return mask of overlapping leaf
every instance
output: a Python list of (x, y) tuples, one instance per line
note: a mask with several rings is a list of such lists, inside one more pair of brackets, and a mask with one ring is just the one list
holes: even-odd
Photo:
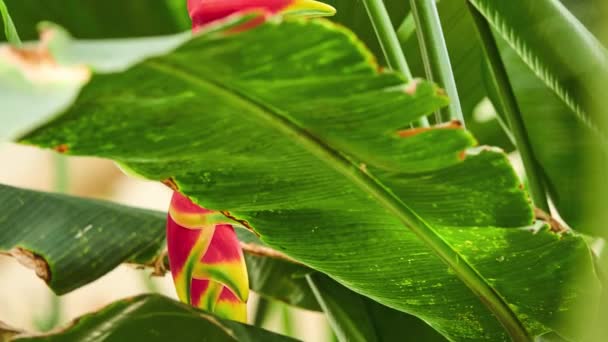
[(596, 81), (600, 84), (605, 84), (608, 79), (608, 52), (590, 32), (558, 0), (543, 0), (532, 3), (524, 0), (518, 0), (509, 4), (485, 0), (469, 0), (487, 18), (490, 23), (518, 54), (531, 69), (577, 116), (581, 122), (601, 134), (607, 135), (601, 125), (601, 117), (594, 106), (600, 100), (596, 97), (602, 90), (596, 88)]
[[(562, 314), (580, 303), (593, 304), (597, 290), (583, 291), (568, 282), (572, 275), (595, 278), (585, 243), (573, 235), (558, 236), (544, 229), (535, 232), (517, 227), (531, 224), (531, 209), (504, 155), (490, 149), (462, 152), (473, 145), (473, 139), (463, 130), (400, 131), (411, 121), (444, 105), (447, 101), (433, 85), (425, 83), (404, 85), (399, 75), (377, 73), (371, 57), (350, 34), (323, 21), (269, 23), (244, 34), (223, 36), (217, 32), (193, 39), (168, 54), (137, 62), (132, 52), (125, 73), (96, 74), (69, 110), (23, 138), (24, 142), (79, 155), (94, 155), (117, 160), (134, 172), (152, 179), (166, 181), (207, 208), (224, 211), (256, 230), (267, 244), (330, 276), (347, 287), (391, 307), (417, 315), (453, 340), (479, 339), (498, 340), (507, 337), (503, 329), (481, 300), (494, 300), (496, 314), (509, 316), (535, 335), (554, 329), (571, 336), (559, 323)], [(60, 57), (74, 63), (84, 48), (91, 57), (100, 46), (92, 42), (67, 46)], [(476, 290), (487, 288), (491, 297), (478, 298), (462, 281)], [(128, 52), (129, 41), (115, 45)], [(416, 234), (401, 221), (413, 222)], [(441, 258), (453, 263), (448, 268)], [(427, 227), (420, 216), (434, 227)], [(169, 47), (177, 38), (169, 38)], [(103, 50), (113, 45), (105, 42)]]
[(330, 324), (340, 341), (383, 342), (392, 342), (403, 341), (406, 335), (408, 340), (429, 342), (446, 341), (446, 339), (420, 320), (414, 317), (383, 306), (344, 288), (336, 283), (327, 276), (317, 273), (306, 276), (309, 282), (321, 304)]
[[(28, 246), (28, 251), (39, 257), (40, 262), (66, 267), (54, 267), (51, 274), (54, 281), (48, 284), (56, 291), (61, 292), (57, 285), (72, 281), (71, 288), (88, 283), (116, 266), (118, 262), (128, 262), (151, 268), (153, 261), (163, 262), (164, 230), (165, 213), (144, 210), (97, 201), (92, 201), (59, 194), (47, 194), (0, 185), (0, 207), (5, 208), (4, 218), (0, 225), (0, 251), (8, 252), (19, 246)], [(322, 311), (308, 284), (307, 276), (312, 276), (315, 281), (318, 295), (338, 301), (343, 300), (350, 302), (342, 308), (344, 317), (351, 319), (360, 318), (375, 322), (372, 335), (384, 340), (400, 336), (403, 332), (433, 335), (431, 328), (412, 316), (384, 307), (341, 286), (325, 276), (313, 275), (317, 272), (286, 258), (266, 246), (253, 234), (243, 229), (236, 229), (244, 250), (250, 279), (249, 284), (257, 294), (308, 310)], [(82, 234), (86, 234), (86, 246), (73, 242), (78, 232), (65, 227), (81, 227), (92, 227)], [(132, 258), (131, 255), (140, 251), (142, 245), (148, 245), (151, 253), (144, 258)], [(21, 221), (26, 212), (38, 219)], [(9, 205), (12, 201), (19, 204), (19, 210), (10, 210)], [(114, 257), (98, 257), (102, 254), (125, 257), (124, 261)], [(8, 334), (11, 330), (0, 323), (0, 330)], [(91, 250), (91, 246), (96, 246), (96, 253), (82, 252), (87, 249)], [(53, 236), (51, 241), (41, 241), (40, 237)], [(131, 213), (133, 217), (124, 220), (124, 212)], [(126, 233), (128, 243), (122, 243), (125, 238), (117, 239)], [(61, 220), (44, 220), (55, 215)], [(93, 220), (88, 212), (94, 212), (98, 214)], [(133, 233), (137, 233), (137, 243), (132, 239)], [(348, 332), (349, 336), (355, 336), (355, 332)], [(12, 243), (7, 242), (10, 236)], [(107, 229), (97, 229), (103, 226)]]
[[(606, 181), (595, 183), (589, 180), (595, 171), (607, 169), (606, 157), (608, 153), (606, 122), (602, 104), (604, 85), (608, 83), (608, 51), (586, 27), (557, 0), (499, 2), (482, 0), (470, 0), (473, 5), (485, 16), (498, 36), (505, 42), (501, 50), (529, 133), (534, 152), (547, 176), (548, 187), (561, 216), (575, 229), (607, 236), (597, 212), (590, 212), (589, 208), (594, 206), (596, 202), (606, 203)], [(587, 196), (592, 189), (597, 192), (597, 196)]]
[(157, 212), (122, 206), (106, 202), (31, 191), (0, 185), (0, 252), (10, 253), (32, 266), (56, 293), (63, 294), (82, 286), (100, 277), (124, 262), (132, 262), (142, 264), (152, 264), (164, 245), (164, 214)]
[(287, 342), (295, 340), (254, 327), (232, 321), (220, 319), (164, 297), (156, 295), (145, 295), (115, 302), (96, 313), (89, 314), (79, 318), (70, 326), (48, 335), (34, 336), (16, 336), (14, 341), (127, 341), (131, 340), (160, 341), (174, 340), (179, 341), (203, 341), (234, 342), (238, 341), (265, 342)]
[[(164, 268), (166, 263), (162, 256), (165, 245), (165, 229), (166, 213), (123, 206), (103, 201), (93, 200), (57, 194), (44, 193), (0, 185), (0, 207), (2, 211), (0, 218), (0, 253), (12, 254), (32, 266), (37, 266), (39, 274), (45, 279), (52, 290), (61, 295), (91, 282), (123, 263), (132, 263), (139, 266)], [(305, 277), (312, 270), (276, 256), (251, 233), (239, 228), (237, 232), (245, 248), (251, 288), (259, 294), (310, 310), (321, 310), (308, 286)]]

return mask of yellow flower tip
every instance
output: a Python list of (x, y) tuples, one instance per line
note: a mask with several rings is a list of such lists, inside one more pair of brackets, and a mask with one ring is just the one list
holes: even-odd
[(332, 16), (336, 14), (336, 9), (329, 5), (318, 1), (312, 0), (293, 0), (291, 4), (281, 11), (283, 15), (287, 16), (310, 17), (315, 17)]

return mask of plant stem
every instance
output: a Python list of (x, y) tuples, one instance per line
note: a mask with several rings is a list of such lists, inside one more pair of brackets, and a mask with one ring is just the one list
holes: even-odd
[(421, 53), (425, 67), (426, 75), (429, 80), (440, 84), (446, 91), (450, 100), (450, 104), (447, 109), (447, 112), (450, 120), (457, 120), (464, 124), (464, 118), (454, 77), (449, 56), (438, 13), (435, 0), (410, 0), (411, 8), (416, 25), (416, 31), (418, 35)]
[(263, 327), (265, 322), (266, 322), (272, 312), (273, 304), (270, 300), (263, 296), (259, 296), (256, 305), (253, 318), (253, 325), (259, 327)]
[[(393, 70), (398, 71), (404, 75), (407, 81), (411, 81), (413, 77), (408, 65), (396, 32), (393, 26), (386, 8), (382, 0), (363, 0), (364, 4), (373, 26), (381, 46), (388, 65)], [(423, 117), (418, 120), (418, 124), (422, 127), (428, 127), (429, 123), (427, 117)]]
[[(52, 330), (60, 323), (62, 316), (62, 302), (61, 298), (52, 292), (48, 291), (49, 295), (48, 295), (50, 308), (48, 312), (34, 318), (35, 325), (42, 332), (47, 332)], [(69, 186), (69, 182), (67, 158), (58, 154), (53, 154), (54, 172), (54, 190), (59, 193), (64, 193), (68, 192)]]
[[(55, 191), (61, 193), (67, 193), (69, 190), (69, 173), (67, 157), (57, 154), (54, 155), (55, 173)], [(53, 329), (60, 323), (62, 314), (62, 301), (60, 297), (53, 293), (51, 293), (51, 309), (47, 321), (48, 327), (47, 331)]]
[(406, 60), (397, 36), (386, 8), (381, 0), (363, 0), (365, 7), (370, 18), (375, 31), (383, 51), (385, 57), (389, 67), (402, 73), (409, 82), (413, 77)]
[(69, 189), (69, 175), (67, 158), (62, 155), (56, 154), (53, 156), (55, 166), (55, 170), (54, 187), (56, 192), (63, 193), (67, 193)]
[(0, 0), (0, 15), (3, 21), (5, 29), (5, 34), (7, 39), (10, 44), (17, 46), (21, 46), (21, 40), (19, 36), (16, 28), (11, 18), (6, 5), (3, 0)]
[(295, 336), (295, 328), (292, 315), (292, 312), (289, 306), (285, 304), (284, 303), (281, 307), (282, 329), (282, 333), (288, 336)]
[(500, 55), (494, 36), (488, 23), (481, 13), (478, 12), (476, 8), (467, 2), (467, 5), (472, 15), (482, 42), (482, 49), (489, 64), (489, 68), (491, 79), (496, 90), (500, 103), (500, 108), (502, 108), (506, 117), (517, 148), (520, 154), (528, 183), (528, 188), (534, 204), (538, 208), (548, 213), (551, 213), (545, 187), (538, 163), (535, 158), (515, 95), (508, 77), (507, 72)]

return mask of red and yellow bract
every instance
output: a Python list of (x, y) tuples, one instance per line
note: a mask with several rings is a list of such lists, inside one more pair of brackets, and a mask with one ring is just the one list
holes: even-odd
[(193, 23), (193, 28), (195, 31), (206, 25), (218, 20), (223, 19), (232, 15), (252, 12), (261, 14), (258, 18), (248, 22), (245, 26), (240, 28), (240, 30), (251, 28), (262, 23), (268, 18), (274, 15), (279, 14), (285, 16), (304, 16), (308, 17), (325, 16), (329, 16), (335, 14), (335, 8), (320, 2), (312, 0), (188, 0), (188, 10)]
[(240, 321), (246, 321), (246, 304), (249, 293), (247, 271), (243, 255), (234, 229), (231, 225), (217, 222), (228, 221), (223, 215), (201, 208), (179, 193), (175, 192), (172, 199), (167, 221), (167, 231), (168, 251), (171, 270), (179, 298), (183, 301), (199, 308), (215, 313), (219, 316)]
[[(200, 207), (178, 192), (174, 192), (167, 220), (167, 236), (169, 261), (177, 293), (180, 300), (202, 309), (212, 312), (221, 317), (245, 322), (247, 318), (246, 304), (249, 294), (249, 286), (246, 266), (241, 248), (234, 229), (225, 215)], [(335, 11), (334, 7), (312, 0), (188, 0), (188, 9), (193, 25), (193, 31), (197, 31), (207, 25), (230, 16), (254, 12), (260, 14), (231, 32), (243, 31), (255, 27), (274, 15), (311, 17), (333, 15)]]

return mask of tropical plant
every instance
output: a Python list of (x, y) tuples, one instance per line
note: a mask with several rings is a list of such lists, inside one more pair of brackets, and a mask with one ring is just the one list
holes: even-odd
[[(78, 340), (281, 341), (291, 339), (247, 324), (245, 307), (250, 289), (265, 299), (324, 313), (340, 341), (532, 341), (600, 341), (607, 340), (605, 276), (608, 266), (605, 253), (608, 153), (604, 87), (608, 82), (608, 52), (600, 15), (608, 6), (599, 1), (517, 0), (399, 0), (326, 1), (298, 0), (158, 0), (154, 1), (0, 0), (6, 43), (0, 46), (0, 138), (52, 150), (68, 156), (94, 156), (112, 160), (127, 174), (163, 183), (175, 192), (168, 214), (62, 194), (37, 192), (0, 184), (0, 251), (33, 268), (56, 294), (65, 294), (95, 280), (122, 263), (134, 263), (163, 274), (171, 269), (181, 303), (159, 295), (145, 295), (116, 302), (49, 335), (33, 335), (0, 325), (0, 337), (9, 340)], [(509, 159), (523, 162), (519, 178)], [(256, 309), (263, 316), (265, 300)]]

